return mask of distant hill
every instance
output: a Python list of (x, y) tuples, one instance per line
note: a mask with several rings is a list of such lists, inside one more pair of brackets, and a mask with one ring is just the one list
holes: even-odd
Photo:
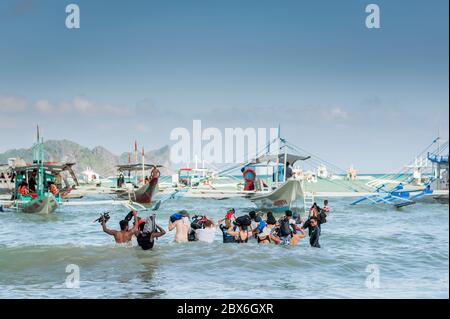
[[(45, 161), (72, 162), (76, 162), (74, 169), (78, 174), (88, 167), (103, 176), (110, 176), (116, 174), (116, 165), (128, 163), (128, 153), (123, 153), (120, 155), (115, 155), (105, 148), (101, 146), (97, 146), (92, 149), (87, 148), (69, 140), (49, 140), (44, 142), (45, 156)], [(161, 170), (163, 175), (167, 175), (172, 173), (170, 170), (171, 164), (169, 158), (170, 151), (169, 146), (165, 146), (159, 149), (150, 151), (145, 153), (145, 159), (147, 163), (155, 163), (165, 166)], [(28, 162), (32, 162), (32, 148), (26, 149), (12, 149), (0, 154), (0, 163), (6, 163), (9, 158), (15, 158), (20, 157)], [(132, 164), (134, 161), (134, 154), (131, 157)], [(139, 161), (142, 158), (139, 152)]]

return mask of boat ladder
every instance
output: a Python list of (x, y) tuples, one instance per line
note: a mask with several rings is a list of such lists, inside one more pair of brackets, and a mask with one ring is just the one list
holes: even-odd
[(309, 210), (314, 203), (315, 202), (314, 193), (310, 192), (304, 192), (303, 196), (304, 210), (305, 214), (309, 215)]

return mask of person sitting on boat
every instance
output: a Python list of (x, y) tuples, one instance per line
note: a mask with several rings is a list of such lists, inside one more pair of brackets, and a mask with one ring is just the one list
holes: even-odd
[(17, 190), (19, 194), (23, 197), (28, 196), (30, 193), (28, 187), (28, 183), (24, 181), (20, 184), (19, 185)]
[(155, 215), (151, 215), (144, 220), (138, 217), (138, 230), (136, 236), (138, 244), (143, 250), (148, 250), (153, 248), (156, 239), (166, 234), (166, 231), (160, 226), (156, 223), (155, 219)]
[(55, 196), (57, 196), (59, 194), (59, 190), (56, 185), (55, 183), (51, 182), (49, 182), (48, 185), (48, 191), (54, 195)]
[(106, 219), (103, 217), (101, 220), (102, 230), (109, 235), (113, 236), (117, 244), (118, 243), (126, 243), (131, 242), (133, 235), (137, 232), (139, 225), (137, 217), (137, 212), (134, 210), (131, 212), (134, 218), (134, 225), (130, 230), (129, 227), (129, 222), (126, 220), (121, 220), (119, 223), (120, 227), (120, 231), (112, 230), (107, 228), (106, 225)]
[(30, 192), (35, 192), (36, 190), (36, 171), (33, 171), (31, 175), (28, 179), (28, 185)]
[(170, 222), (169, 220), (168, 230), (171, 231), (175, 229), (176, 229), (176, 233), (175, 236), (174, 241), (179, 243), (188, 241), (188, 236), (190, 228), (190, 226), (189, 215), (187, 211), (183, 210), (178, 213), (176, 213), (170, 216)]
[[(232, 225), (232, 219), (235, 219), (235, 210), (236, 209), (232, 208), (227, 211), (227, 212), (224, 218), (220, 219), (218, 222), (219, 228), (222, 232), (223, 238), (223, 243), (232, 243), (236, 242), (234, 236), (230, 235), (228, 232), (228, 230), (236, 231), (237, 226)], [(222, 223), (225, 222), (225, 224)]]

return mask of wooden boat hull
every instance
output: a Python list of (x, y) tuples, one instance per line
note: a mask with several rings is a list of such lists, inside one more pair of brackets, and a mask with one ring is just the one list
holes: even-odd
[(37, 198), (30, 201), (26, 203), (20, 204), (19, 207), (20, 211), (25, 213), (40, 214), (49, 214), (54, 212), (58, 207), (58, 203), (54, 196), (50, 195), (47, 195), (40, 198)]
[(257, 193), (249, 198), (257, 207), (257, 209), (266, 211), (279, 212), (283, 212), (291, 208), (291, 206), (298, 198), (302, 196), (302, 189), (301, 182), (297, 180), (289, 180), (277, 189), (272, 192), (263, 194), (257, 194)]
[(118, 196), (122, 198), (127, 198), (129, 197), (135, 202), (142, 204), (150, 204), (152, 200), (153, 196), (156, 192), (157, 190), (158, 178), (155, 178), (151, 180), (149, 184), (147, 184), (143, 185), (132, 193), (130, 194), (127, 192), (123, 192)]

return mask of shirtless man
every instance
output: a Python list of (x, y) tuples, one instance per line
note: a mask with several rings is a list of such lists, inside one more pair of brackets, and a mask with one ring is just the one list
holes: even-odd
[(189, 217), (185, 216), (175, 221), (174, 222), (170, 221), (168, 226), (168, 230), (171, 231), (176, 228), (176, 232), (174, 241), (179, 243), (188, 241), (188, 234), (190, 227)]
[(103, 231), (109, 235), (114, 236), (116, 243), (126, 243), (131, 241), (132, 237), (138, 230), (139, 225), (138, 224), (137, 216), (137, 212), (133, 210), (132, 213), (133, 213), (134, 221), (134, 225), (130, 230), (129, 228), (128, 221), (124, 220), (121, 220), (119, 224), (120, 224), (120, 231), (112, 230), (107, 228), (106, 225), (106, 220), (104, 219), (101, 220), (102, 227)]

